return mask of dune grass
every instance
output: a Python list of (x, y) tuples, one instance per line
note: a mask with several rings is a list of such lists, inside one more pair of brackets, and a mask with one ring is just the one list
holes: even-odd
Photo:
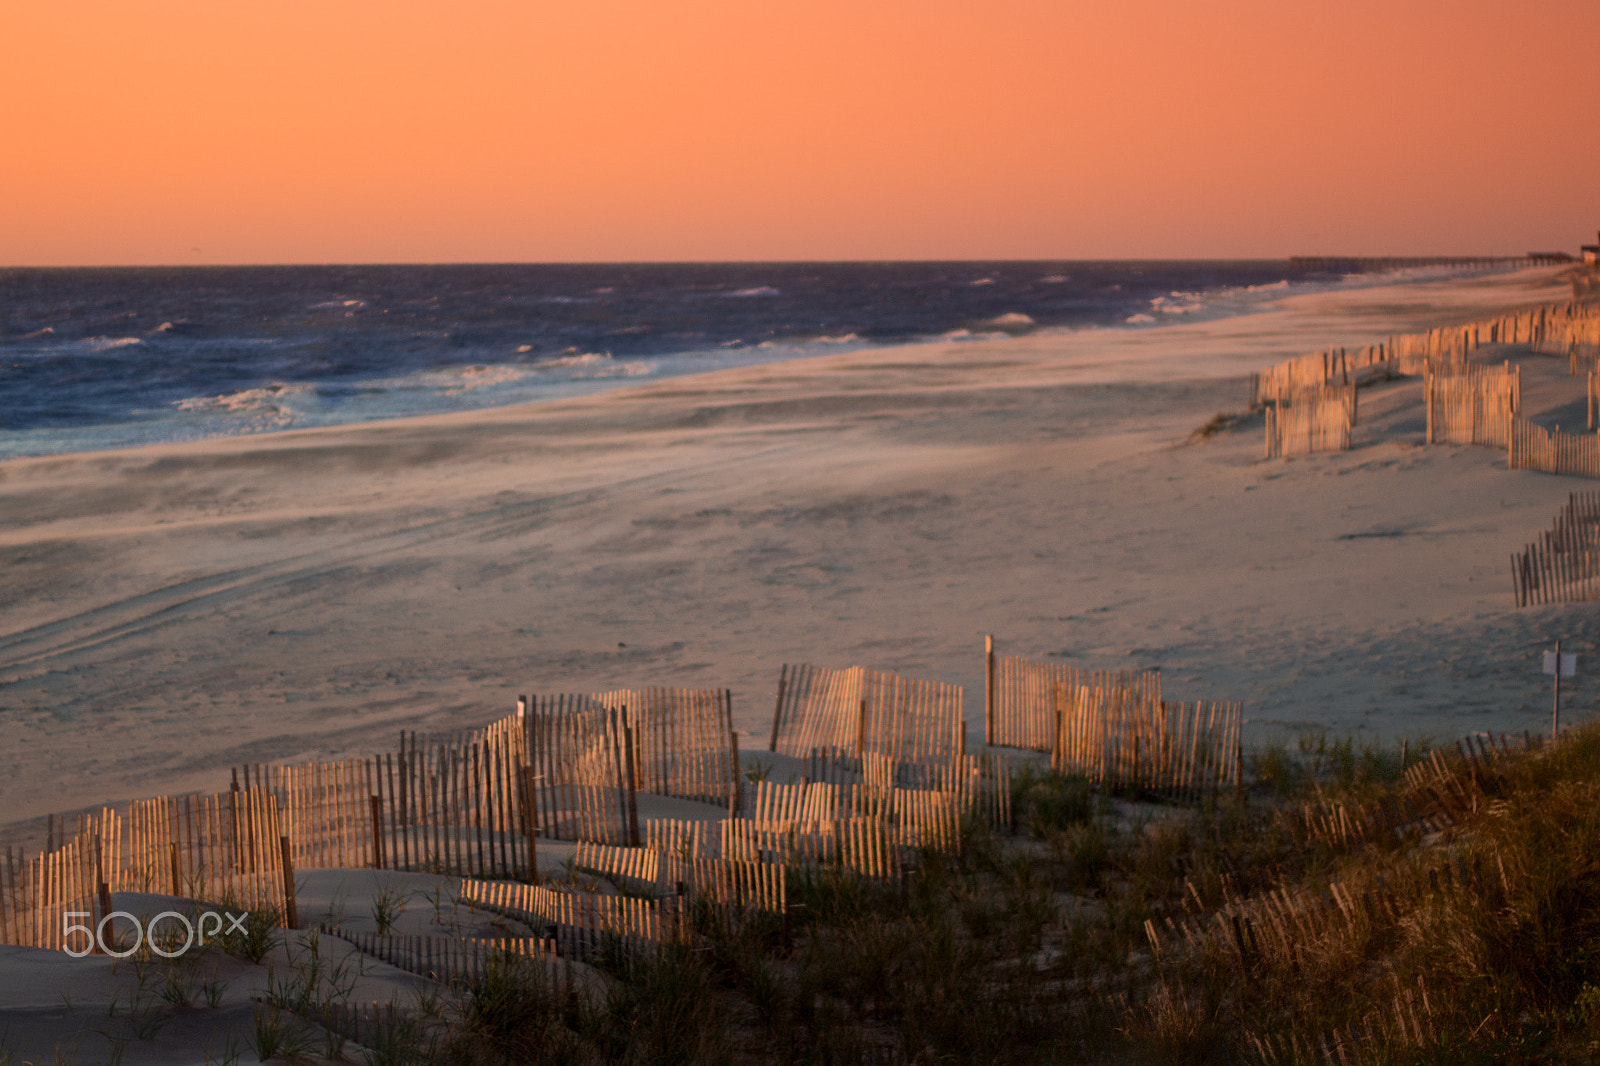
[(390, 1063), (1126, 1063), (1372, 1063), (1577, 1062), (1600, 1058), (1600, 726), (1583, 726), (1548, 744), (1465, 757), (1408, 740), (1406, 755), (1316, 736), (1251, 754), (1252, 783), (1193, 808), (1095, 792), (1081, 779), (1039, 772), (1015, 780), (1016, 828), (967, 825), (960, 856), (926, 851), (902, 879), (880, 882), (832, 869), (797, 871), (790, 881), (791, 916), (728, 924), (711, 911), (695, 912), (693, 941), (643, 958), (614, 947), (598, 956), (605, 992), (562, 994), (538, 962), (507, 958), (452, 988), (425, 1022), (394, 1023), (376, 1049), (346, 1048), (345, 1058)]

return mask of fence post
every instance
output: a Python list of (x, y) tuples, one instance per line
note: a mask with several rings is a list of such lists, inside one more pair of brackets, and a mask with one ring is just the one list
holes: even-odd
[(1553, 742), (1558, 739), (1559, 731), (1560, 688), (1561, 670), (1561, 642), (1557, 639), (1555, 647), (1554, 693), (1551, 737)]
[(520, 771), (526, 822), (530, 880), (537, 884), (538, 878), (537, 847), (536, 843), (537, 827), (536, 823), (537, 805), (535, 801), (534, 780), (534, 771), (532, 767), (522, 766)]
[(279, 840), (284, 892), (286, 928), (293, 929), (299, 928), (294, 870), (290, 841), (288, 836), (280, 836)]
[(776, 745), (780, 728), (788, 677), (787, 672), (789, 664), (783, 664), (781, 671), (774, 713), (773, 727), (769, 745), (769, 751), (776, 752)]
[(625, 741), (625, 767), (627, 795), (627, 808), (631, 846), (638, 847), (640, 842), (636, 794), (636, 787), (633, 733), (631, 726), (624, 724), (623, 728)]
[(994, 683), (995, 662), (994, 657), (994, 639), (992, 634), (985, 635), (985, 747), (994, 745), (995, 698)]
[(385, 859), (383, 843), (382, 804), (382, 798), (376, 794), (371, 794), (370, 801), (372, 828), (372, 861), (375, 869), (385, 869)]
[[(729, 816), (733, 817), (739, 812), (741, 795), (740, 774), (740, 760), (738, 734), (736, 730), (730, 730), (730, 736), (732, 763), (732, 779), (730, 784), (729, 801)], [(638, 846), (637, 824), (635, 830), (634, 845)]]
[(1434, 405), (1433, 401), (1434, 383), (1432, 367), (1429, 363), (1425, 368), (1424, 392), (1425, 412), (1425, 443), (1431, 445), (1435, 442), (1434, 425)]

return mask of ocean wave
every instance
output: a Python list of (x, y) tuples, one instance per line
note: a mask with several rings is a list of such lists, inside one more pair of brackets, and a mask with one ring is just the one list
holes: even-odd
[(995, 283), (995, 279), (991, 277), (984, 277), (967, 282), (971, 287), (992, 285)]
[(781, 295), (780, 289), (769, 286), (758, 286), (744, 289), (720, 292), (714, 294), (721, 297), (738, 298), (765, 297)]
[(1175, 291), (1166, 296), (1159, 296), (1150, 300), (1150, 306), (1156, 313), (1173, 315), (1180, 314), (1190, 314), (1202, 310), (1205, 305), (1201, 293)]
[(860, 337), (854, 332), (836, 336), (819, 336), (814, 339), (813, 343), (824, 344), (846, 344), (859, 342)]
[(266, 428), (281, 428), (293, 420), (293, 412), (286, 407), (284, 401), (291, 396), (313, 392), (314, 385), (273, 383), (268, 385), (209, 396), (192, 397), (176, 401), (171, 405), (179, 410), (199, 414), (250, 416), (251, 425)]
[(310, 305), (310, 310), (337, 310), (358, 309), (366, 306), (366, 302), (359, 299), (338, 300), (326, 301)]
[(1038, 279), (1040, 284), (1061, 284), (1069, 282), (1071, 279), (1070, 275), (1051, 274), (1053, 275), (1047, 275)]
[(514, 366), (499, 364), (475, 364), (418, 371), (403, 377), (370, 379), (361, 383), (362, 390), (368, 392), (390, 392), (423, 391), (453, 397), (482, 389), (505, 385), (530, 377), (541, 364)]
[(534, 365), (543, 368), (558, 368), (574, 372), (569, 376), (586, 379), (642, 376), (654, 373), (654, 367), (642, 361), (619, 361), (614, 359), (610, 353), (586, 353)]
[(997, 330), (1007, 333), (1020, 333), (1029, 331), (1036, 325), (1035, 320), (1029, 315), (1018, 312), (1007, 312), (981, 323), (993, 330)]
[(82, 341), (83, 346), (90, 351), (95, 352), (109, 351), (121, 348), (140, 345), (144, 342), (138, 337), (124, 337), (116, 338), (101, 336), (95, 336)]
[(1152, 323), (1157, 320), (1151, 315), (1143, 313), (1139, 313), (1128, 317), (1124, 320), (1128, 324), (1139, 325)]

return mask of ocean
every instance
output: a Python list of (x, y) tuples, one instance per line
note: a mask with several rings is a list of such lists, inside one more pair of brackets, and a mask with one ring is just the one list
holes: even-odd
[(358, 422), (561, 398), (675, 375), (890, 344), (1087, 327), (1141, 328), (1188, 319), (1247, 313), (1295, 290), (1361, 282), (1359, 276), (1298, 274), (1281, 261), (466, 265), (0, 269), (0, 458), (92, 450)]

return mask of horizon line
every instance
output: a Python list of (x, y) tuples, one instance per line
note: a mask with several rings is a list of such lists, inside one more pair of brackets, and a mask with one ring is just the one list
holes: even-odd
[(225, 262), (133, 262), (57, 264), (0, 264), (0, 270), (193, 269), (235, 269), (376, 267), (603, 266), (679, 266), (888, 265), (958, 263), (1102, 263), (1293, 262), (1297, 260), (1343, 260), (1375, 262), (1409, 260), (1435, 260), (1441, 263), (1508, 260), (1561, 255), (1577, 260), (1569, 251), (1553, 249), (1518, 253), (1416, 253), (1371, 255), (1354, 253), (1299, 253), (1291, 255), (1235, 256), (1143, 256), (1074, 258), (1060, 257), (1000, 257), (852, 258), (736, 259), (539, 260), (365, 260)]

